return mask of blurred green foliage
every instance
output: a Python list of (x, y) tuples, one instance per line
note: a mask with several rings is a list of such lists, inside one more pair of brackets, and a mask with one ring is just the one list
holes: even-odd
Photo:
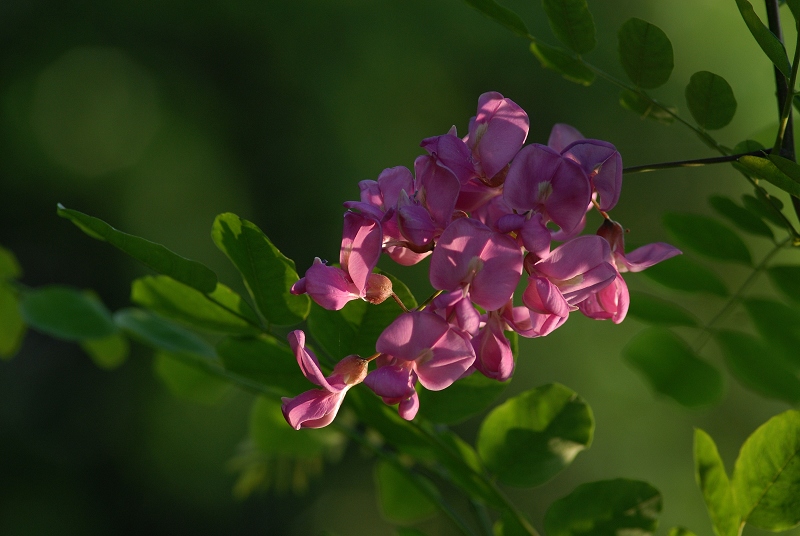
[[(586, 135), (611, 141), (630, 165), (713, 155), (687, 131), (641, 120), (618, 106), (618, 90), (602, 82), (582, 88), (541, 67), (524, 42), (458, 0), (268, 2), (251, 0), (139, 2), (8, 0), (0, 3), (0, 219), (0, 242), (17, 254), (27, 285), (65, 284), (94, 290), (113, 311), (129, 305), (130, 282), (147, 272), (108, 245), (90, 240), (54, 213), (58, 201), (211, 266), (228, 283), (239, 279), (208, 237), (216, 214), (231, 211), (257, 224), (303, 273), (315, 256), (336, 260), (343, 201), (358, 198), (358, 180), (374, 179), (385, 166), (412, 165), (421, 138), (446, 132), (454, 123), (463, 135), (479, 94), (493, 89), (518, 102), (532, 117), (529, 141), (545, 142), (553, 122), (571, 123)], [(371, 462), (353, 447), (300, 497), (272, 492), (237, 501), (231, 495), (237, 477), (224, 469), (247, 432), (251, 395), (223, 392), (221, 404), (208, 408), (173, 398), (154, 377), (151, 357), (135, 347), (129, 360), (112, 374), (97, 369), (76, 345), (29, 332), (18, 356), (0, 367), (0, 535), (201, 534), (381, 534), (389, 530), (376, 508)], [(651, 482), (664, 496), (663, 526), (708, 527), (707, 516), (693, 479), (692, 424), (710, 431), (728, 468), (747, 435), (786, 405), (763, 400), (730, 381), (722, 405), (691, 413), (654, 394), (619, 357), (621, 348), (641, 326), (634, 318), (619, 326), (578, 318), (546, 339), (522, 340), (517, 372), (507, 396), (550, 381), (566, 384), (591, 404), (597, 424), (593, 447), (547, 486), (510, 495), (540, 528), (547, 506), (585, 481), (623, 477)], [(777, 119), (771, 68), (733, 7), (709, 0), (626, 0), (615, 2), (590, 1), (598, 43), (591, 60), (621, 78), (624, 74), (617, 62), (617, 27), (634, 16), (662, 27), (674, 46), (675, 68), (668, 83), (653, 93), (688, 118), (682, 95), (692, 73), (712, 68), (732, 85), (739, 106), (735, 119), (717, 135), (729, 147), (749, 137), (771, 145)], [(705, 212), (708, 193), (726, 192), (733, 199), (750, 189), (730, 167), (680, 169), (627, 177), (615, 217), (631, 230), (630, 241), (641, 243), (667, 239), (658, 217), (664, 210)], [(555, 43), (539, 2), (508, 1), (534, 34)], [(706, 320), (720, 307), (721, 299), (669, 294)], [(423, 267), (408, 283), (419, 298), (428, 291)], [(636, 275), (628, 280), (633, 289), (668, 292)], [(733, 289), (747, 272), (734, 266), (722, 278)], [(446, 534), (447, 527), (434, 520), (422, 526), (427, 534)], [(457, 428), (467, 439), (477, 434), (475, 419)], [(756, 259), (765, 254), (765, 244), (747, 242)], [(707, 353), (718, 365), (724, 361), (712, 347)], [(744, 311), (729, 322), (744, 322)]]

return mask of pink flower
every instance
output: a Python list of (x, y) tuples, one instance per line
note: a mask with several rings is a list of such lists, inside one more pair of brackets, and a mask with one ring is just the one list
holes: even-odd
[(472, 347), (465, 336), (452, 328), (444, 319), (428, 311), (415, 311), (400, 315), (379, 337), (375, 349), (383, 355), (378, 360), (378, 368), (369, 374), (363, 382), (388, 404), (399, 403), (400, 416), (409, 420), (413, 418), (418, 407), (418, 401), (414, 387), (417, 380), (427, 389), (436, 391), (444, 389), (463, 375), (474, 363), (475, 355)]
[(355, 355), (344, 358), (335, 366), (331, 375), (324, 377), (317, 359), (313, 352), (305, 347), (305, 333), (297, 329), (288, 335), (289, 344), (294, 352), (299, 366), (306, 379), (323, 388), (307, 391), (293, 398), (282, 398), (282, 411), (285, 419), (294, 429), (307, 428), (321, 428), (331, 423), (335, 417), (349, 388), (363, 381), (367, 374), (367, 361)]
[[(379, 274), (371, 274), (378, 261), (381, 252), (382, 234), (380, 223), (371, 216), (347, 211), (344, 216), (344, 229), (340, 252), (340, 268), (328, 266), (317, 257), (304, 276), (292, 286), (291, 291), (294, 295), (306, 293), (317, 303), (328, 310), (339, 310), (348, 302), (354, 299), (365, 299), (367, 294), (368, 283)], [(372, 282), (372, 287), (378, 282)]]
[(519, 212), (533, 210), (543, 214), (548, 221), (552, 221), (568, 233), (573, 231), (581, 221), (591, 200), (591, 187), (588, 177), (579, 164), (572, 160), (564, 157), (549, 147), (537, 144), (532, 144), (519, 151), (511, 165), (505, 182), (503, 195), (508, 205)]
[(469, 121), (469, 134), (465, 140), (473, 155), (481, 175), (486, 179), (491, 179), (510, 163), (526, 140), (529, 128), (529, 120), (525, 111), (515, 103), (496, 92), (486, 92), (479, 97), (477, 115)]
[(473, 302), (487, 310), (497, 310), (506, 303), (515, 290), (522, 271), (522, 254), (515, 240), (507, 236), (496, 233), (478, 221), (468, 218), (462, 218), (452, 222), (440, 237), (431, 259), (430, 272), (431, 284), (437, 289), (451, 291), (462, 289), (464, 297), (468, 295)]
[(488, 313), (486, 322), (471, 342), (476, 355), (474, 367), (486, 377), (500, 381), (506, 381), (512, 376), (514, 369), (514, 359), (509, 340), (504, 335), (506, 324), (501, 315), (500, 311), (493, 311)]

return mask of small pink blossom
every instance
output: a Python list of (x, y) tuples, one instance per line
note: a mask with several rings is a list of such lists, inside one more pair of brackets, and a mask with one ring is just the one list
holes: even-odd
[(503, 97), (500, 93), (494, 92), (483, 93), (479, 98), (477, 115), (470, 120), (469, 133), (465, 141), (470, 149), (482, 176), (490, 180), (508, 165), (515, 156), (526, 140), (529, 128), (529, 120), (525, 111), (511, 100)]
[(322, 388), (305, 392), (293, 398), (282, 397), (282, 411), (285, 419), (294, 429), (307, 428), (321, 428), (331, 423), (335, 417), (349, 388), (363, 381), (367, 374), (367, 361), (354, 354), (343, 359), (335, 366), (331, 375), (324, 377), (317, 359), (313, 352), (305, 346), (305, 333), (297, 329), (288, 335), (288, 340), (303, 374), (308, 380)]

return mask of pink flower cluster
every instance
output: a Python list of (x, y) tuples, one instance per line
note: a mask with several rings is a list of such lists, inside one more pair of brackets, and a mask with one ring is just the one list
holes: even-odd
[[(545, 336), (563, 324), (571, 312), (579, 311), (590, 318), (622, 322), (628, 310), (629, 294), (621, 272), (639, 271), (681, 252), (666, 243), (651, 244), (625, 254), (622, 226), (607, 216), (619, 199), (622, 180), (622, 159), (612, 143), (586, 138), (571, 126), (556, 124), (546, 145), (532, 144), (523, 147), (530, 126), (527, 114), (516, 103), (493, 91), (479, 97), (477, 115), (470, 120), (468, 136), (459, 139), (454, 127), (446, 134), (425, 139), (420, 145), (428, 152), (414, 161), (414, 175), (405, 167), (386, 168), (376, 180), (360, 181), (360, 201), (347, 202), (339, 267), (329, 266), (318, 258), (291, 292), (306, 293), (325, 309), (338, 310), (356, 298), (378, 304), (392, 294), (389, 279), (373, 272), (382, 252), (401, 265), (414, 265), (430, 255), (430, 283), (439, 292), (435, 299), (414, 311), (404, 312), (379, 336), (373, 358), (345, 357), (326, 380), (301, 331), (291, 332), (289, 340), (306, 377), (322, 388), (283, 401), (283, 414), (293, 428), (325, 426), (332, 421), (348, 388), (362, 381), (388, 404), (397, 404), (401, 417), (412, 420), (418, 411), (417, 382), (429, 390), (441, 390), (474, 371), (503, 382), (512, 376), (515, 362), (504, 331), (512, 330), (525, 337)], [(585, 225), (587, 212), (594, 208), (604, 216), (597, 234), (579, 236)], [(527, 282), (516, 307), (512, 299), (524, 272)], [(367, 374), (368, 361), (375, 358), (377, 367)]]

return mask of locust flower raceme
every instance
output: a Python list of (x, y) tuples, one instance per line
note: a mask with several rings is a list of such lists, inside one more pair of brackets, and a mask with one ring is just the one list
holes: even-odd
[[(338, 310), (357, 299), (377, 304), (393, 294), (389, 278), (373, 272), (382, 252), (402, 266), (414, 265), (430, 255), (429, 281), (437, 292), (415, 310), (403, 310), (376, 339), (376, 354), (369, 358), (346, 356), (325, 378), (313, 353), (306, 346), (303, 331), (292, 332), (288, 337), (304, 375), (320, 388), (283, 401), (284, 417), (294, 428), (327, 426), (335, 416), (348, 389), (362, 381), (387, 404), (396, 405), (401, 418), (413, 420), (419, 408), (418, 389), (441, 390), (473, 372), (502, 382), (511, 378), (516, 363), (506, 331), (530, 338), (545, 336), (565, 323), (571, 312), (579, 311), (590, 318), (620, 323), (627, 313), (630, 297), (622, 273), (640, 271), (681, 252), (668, 244), (654, 243), (625, 254), (623, 228), (607, 214), (619, 201), (622, 183), (622, 156), (608, 141), (585, 138), (576, 128), (562, 124), (555, 125), (546, 144), (524, 145), (529, 131), (529, 117), (516, 103), (493, 91), (479, 96), (476, 116), (470, 119), (467, 136), (459, 138), (454, 126), (447, 133), (422, 140), (425, 153), (415, 159), (412, 172), (405, 167), (386, 168), (376, 179), (359, 182), (360, 200), (347, 202), (338, 268), (318, 259), (292, 288), (294, 294), (306, 293), (325, 309)], [(582, 235), (589, 212), (596, 209), (604, 221), (596, 235)], [(514, 297), (524, 273), (524, 290)]]

